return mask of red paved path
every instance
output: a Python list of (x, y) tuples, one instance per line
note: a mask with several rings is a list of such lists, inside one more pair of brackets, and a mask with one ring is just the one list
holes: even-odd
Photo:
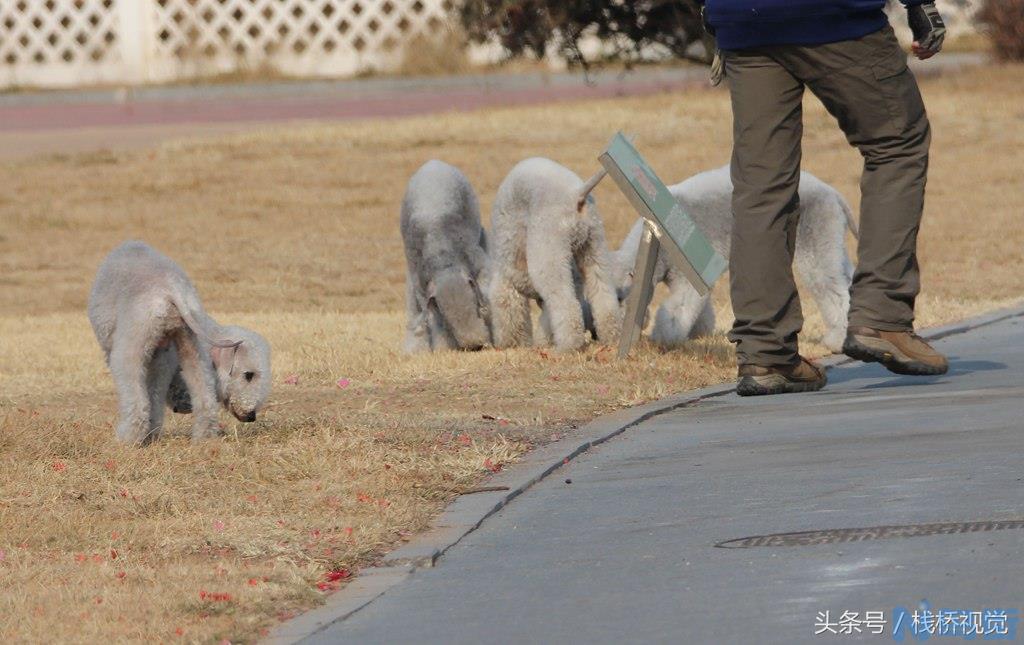
[(338, 93), (288, 97), (272, 96), (245, 98), (227, 98), (150, 99), (128, 102), (66, 102), (38, 105), (0, 105), (0, 132), (28, 132), (46, 130), (196, 123), (214, 123), (265, 122), (299, 120), (337, 120), (404, 116), (449, 111), (465, 111), (491, 106), (535, 104), (554, 101), (648, 94), (679, 89), (695, 82), (682, 76), (678, 80), (636, 81), (621, 80), (593, 86), (582, 84), (554, 84), (549, 86), (504, 88), (465, 88), (347, 95)]

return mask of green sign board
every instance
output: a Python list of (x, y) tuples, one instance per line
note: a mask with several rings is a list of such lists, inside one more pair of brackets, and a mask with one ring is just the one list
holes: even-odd
[(643, 216), (657, 224), (662, 234), (660, 241), (670, 257), (688, 276), (700, 294), (706, 294), (728, 266), (726, 260), (715, 251), (705, 236), (685, 212), (666, 186), (629, 141), (622, 133), (618, 133), (600, 160), (632, 203)]
[(653, 274), (659, 253), (663, 252), (668, 261), (684, 273), (700, 295), (706, 295), (728, 266), (726, 260), (715, 251), (705, 236), (685, 212), (666, 186), (623, 134), (619, 132), (599, 160), (635, 208), (645, 220), (645, 229), (637, 255), (633, 287), (627, 300), (624, 327), (620, 342), (619, 357), (626, 357), (634, 343), (638, 340), (654, 290)]

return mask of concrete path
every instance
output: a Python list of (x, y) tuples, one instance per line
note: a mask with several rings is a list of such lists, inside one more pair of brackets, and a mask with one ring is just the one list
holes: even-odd
[[(304, 641), (308, 643), (622, 643), (785, 643), (893, 640), (894, 608), (1020, 609), (1024, 601), (1024, 524), (1024, 515), (1024, 318), (1017, 317), (937, 342), (952, 358), (951, 374), (937, 378), (898, 378), (878, 367), (857, 363), (830, 371), (831, 386), (820, 393), (753, 399), (728, 395), (657, 417), (592, 450), (525, 493), (450, 550), (433, 569), (425, 569), (347, 619)], [(883, 636), (814, 635), (826, 610), (835, 624), (843, 612), (884, 611)], [(978, 521), (974, 526), (915, 527), (754, 540), (715, 547), (725, 541), (777, 533)]]

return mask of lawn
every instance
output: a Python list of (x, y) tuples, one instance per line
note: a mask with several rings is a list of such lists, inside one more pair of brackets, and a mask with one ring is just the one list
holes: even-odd
[[(405, 181), (425, 159), (439, 157), (462, 167), (476, 186), (486, 214), (502, 176), (522, 157), (550, 156), (586, 176), (598, 168), (596, 158), (615, 131), (624, 128), (666, 180), (674, 181), (727, 162), (731, 140), (728, 96), (722, 90), (693, 90), (687, 93), (338, 125), (291, 125), (213, 140), (175, 143), (140, 152), (53, 156), (0, 165), (0, 558), (0, 642), (253, 641), (282, 619), (312, 606), (386, 551), (424, 528), (444, 504), (535, 445), (550, 441), (604, 412), (732, 378), (731, 349), (723, 335), (730, 318), (724, 287), (716, 291), (720, 334), (666, 354), (644, 344), (624, 363), (600, 346), (566, 357), (538, 349), (408, 357), (402, 355), (404, 267), (397, 215)], [(84, 314), (90, 281), (105, 252), (129, 238), (143, 238), (177, 259), (190, 272), (208, 309), (222, 322), (245, 324), (263, 332), (274, 346), (274, 390), (270, 407), (257, 424), (239, 425), (224, 415), (226, 437), (199, 445), (188, 442), (186, 417), (172, 418), (170, 437), (145, 449), (123, 448), (113, 440), (117, 398)], [(936, 137), (926, 219), (920, 240), (924, 280), (919, 325), (931, 326), (1019, 301), (1024, 294), (1021, 250), (1024, 246), (1024, 66), (977, 69), (923, 82)], [(838, 187), (856, 206), (860, 160), (816, 102), (808, 100), (804, 167)], [(611, 242), (622, 239), (636, 216), (608, 181), (597, 193)], [(810, 303), (803, 351), (821, 355), (820, 322)]]

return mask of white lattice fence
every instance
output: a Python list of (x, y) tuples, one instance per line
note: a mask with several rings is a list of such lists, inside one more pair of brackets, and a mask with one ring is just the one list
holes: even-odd
[[(419, 35), (445, 35), (455, 0), (0, 0), (0, 88), (22, 85), (52, 87), (98, 84), (156, 82), (238, 71), (273, 71), (296, 76), (348, 76), (365, 71), (390, 69), (399, 61), (405, 47)], [(939, 0), (955, 33), (969, 28), (977, 0)], [(475, 52), (483, 59), (494, 53), (483, 48)], [(897, 22), (904, 12), (894, 11)]]
[(115, 0), (0, 0), (0, 87), (47, 84), (66, 85), (76, 84), (78, 78), (87, 78), (94, 82), (115, 82), (120, 80), (123, 59), (119, 36), (121, 32), (120, 17)]
[(156, 82), (211, 74), (259, 70), (298, 76), (348, 76), (365, 71), (389, 69), (399, 61), (405, 46), (421, 35), (444, 35), (448, 29), (453, 0), (0, 0), (0, 86), (65, 86), (104, 83)]
[(161, 61), (160, 76), (173, 73), (173, 68), (183, 66), (202, 73), (211, 70), (225, 72), (242, 67), (251, 68), (267, 67), (291, 75), (350, 75), (369, 69), (387, 68), (395, 63), (404, 46), (418, 35), (438, 33), (445, 29), (453, 6), (451, 0), (153, 0), (156, 60)]

